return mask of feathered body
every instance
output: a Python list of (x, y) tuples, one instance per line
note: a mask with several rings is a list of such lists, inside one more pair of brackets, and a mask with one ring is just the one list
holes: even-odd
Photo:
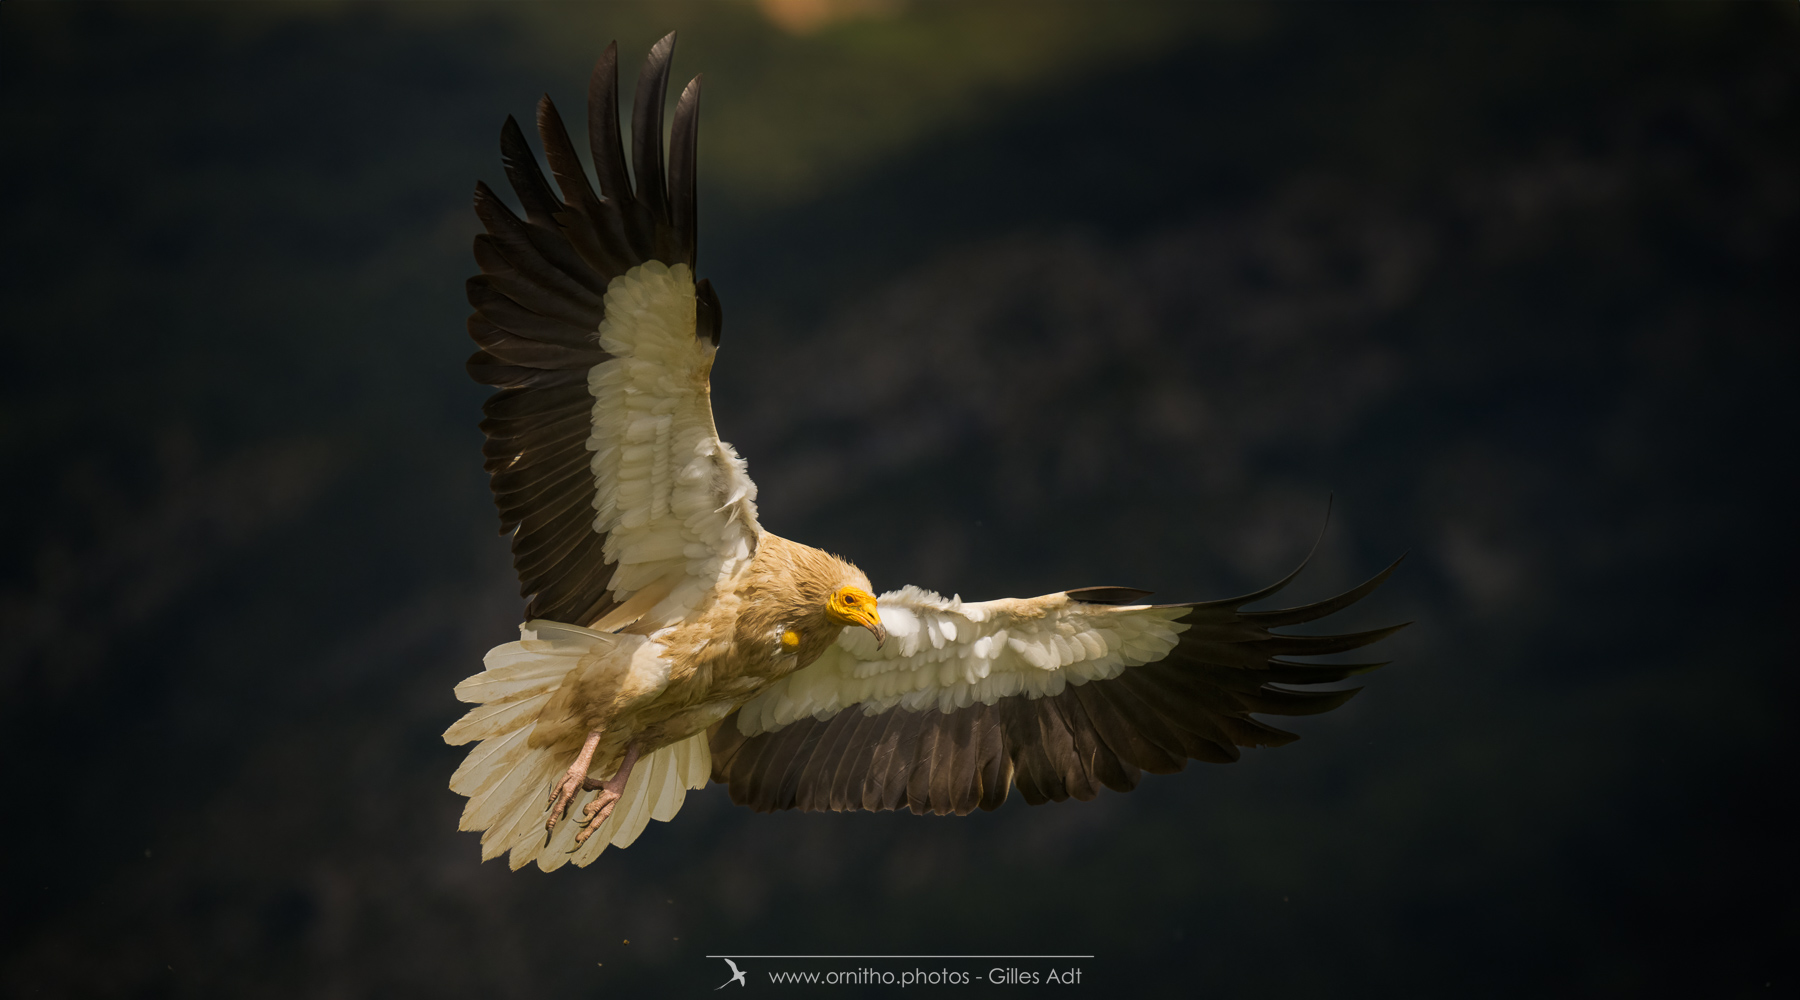
[[(539, 715), (530, 744), (572, 751), (590, 731), (604, 731), (592, 770), (610, 775), (616, 769), (630, 740), (647, 752), (702, 732), (778, 680), (809, 665), (835, 643), (844, 625), (829, 619), (824, 608), (830, 594), (846, 586), (868, 589), (868, 578), (849, 563), (827, 553), (765, 532), (759, 536), (754, 557), (735, 583), (700, 612), (697, 619), (658, 630), (643, 645), (656, 653), (628, 658), (620, 655), (591, 657), (567, 677)], [(790, 645), (782, 640), (790, 631), (799, 639)]]
[[(587, 733), (601, 733), (588, 773), (599, 778), (616, 773), (630, 743), (645, 757), (676, 759), (676, 748), (685, 745), (689, 787), (699, 787), (711, 773), (706, 731), (781, 679), (812, 664), (837, 642), (844, 626), (826, 613), (828, 596), (846, 586), (867, 590), (869, 581), (856, 567), (829, 553), (763, 532), (734, 586), (723, 590), (691, 620), (645, 633), (604, 633), (547, 621), (522, 625), (522, 639), (490, 652), (488, 669), (458, 686), (458, 697), (483, 703), (445, 734), (452, 744), (484, 739), (452, 782), (452, 788), (470, 796), (462, 828), (498, 832), (485, 857), (513, 850), (515, 868), (537, 856), (529, 848), (542, 838), (540, 820), (550, 809), (531, 780), (544, 781), (571, 761)], [(528, 775), (504, 810), (510, 822), (502, 824), (483, 796), (488, 781)], [(626, 845), (643, 829), (640, 823), (612, 841)], [(675, 792), (667, 810), (671, 818), (681, 799)]]
[(479, 740), (449, 784), (468, 799), (460, 827), (482, 831), (483, 859), (509, 852), (512, 866), (588, 864), (608, 845), (628, 846), (653, 818), (671, 820), (688, 790), (719, 780), (735, 800), (758, 809), (900, 809), (942, 814), (997, 808), (1015, 787), (1032, 803), (1132, 789), (1143, 774), (1179, 770), (1189, 760), (1234, 761), (1241, 747), (1279, 745), (1297, 737), (1250, 717), (1327, 712), (1356, 693), (1287, 688), (1337, 681), (1380, 664), (1313, 664), (1284, 657), (1341, 652), (1379, 640), (1393, 628), (1338, 636), (1286, 636), (1270, 629), (1321, 619), (1370, 593), (1394, 567), (1340, 597), (1283, 611), (1242, 611), (1292, 580), (1237, 599), (1199, 604), (1145, 605), (1143, 592), (1109, 586), (968, 604), (907, 586), (876, 598), (866, 576), (843, 559), (762, 530), (746, 465), (715, 429), (708, 388), (723, 325), (717, 295), (695, 276), (698, 78), (680, 95), (664, 169), (661, 113), (674, 35), (654, 46), (639, 81), (632, 126), (635, 185), (628, 176), (616, 113), (616, 48), (607, 48), (591, 83), (587, 134), (601, 191), (593, 190), (554, 105), (544, 99), (537, 119), (559, 200), (511, 118), (501, 132), (507, 171), (525, 218), (478, 184), (475, 209), (487, 228), (474, 247), (483, 273), (469, 281), (472, 376), (498, 389), (486, 404), (487, 468), (528, 607), (519, 640), (496, 647), (455, 693), (475, 706), (444, 734), (455, 745)]

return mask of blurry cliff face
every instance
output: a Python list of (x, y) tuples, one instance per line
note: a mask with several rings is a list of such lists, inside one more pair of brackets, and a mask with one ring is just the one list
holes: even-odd
[[(461, 374), (471, 179), (499, 177), (496, 127), (547, 85), (569, 115), (594, 52), (610, 36), (634, 52), (662, 27), (580, 13), (591, 47), (549, 13), (348, 10), (253, 20), (181, 9), (20, 15), (8, 4), (0, 43), (8, 326), (13, 358), (0, 415), (13, 537), (0, 583), (0, 721), (15, 803), (6, 835), (4, 982), (19, 995), (545, 994), (708, 981), (707, 952), (1092, 951), (1097, 975), (1123, 990), (1311, 995), (1514, 991), (1739, 993), (1792, 975), (1775, 957), (1794, 919), (1790, 823), (1776, 806), (1795, 692), (1772, 625), (1790, 616), (1800, 168), (1796, 19), (1786, 7), (1182, 14), (1072, 7), (1028, 33), (1012, 7), (893, 7), (784, 34), (747, 5), (680, 10), (679, 72), (707, 71), (705, 150), (701, 262), (726, 301), (717, 420), (751, 463), (769, 529), (846, 554), (883, 589), (911, 582), (976, 599), (1105, 583), (1149, 587), (1171, 600), (1224, 596), (1269, 582), (1305, 555), (1334, 496), (1331, 527), (1292, 602), (1331, 593), (1409, 550), (1407, 564), (1352, 625), (1415, 619), (1356, 703), (1299, 725), (1300, 744), (1147, 782), (1132, 795), (950, 820), (887, 815), (751, 816), (713, 789), (599, 867), (549, 878), (482, 865), (445, 783), (460, 754), (437, 739), (458, 713), (448, 689), (511, 631), (520, 607), (479, 471), (478, 389)], [(821, 146), (759, 150), (738, 119)], [(856, 99), (789, 96), (838, 86)]]

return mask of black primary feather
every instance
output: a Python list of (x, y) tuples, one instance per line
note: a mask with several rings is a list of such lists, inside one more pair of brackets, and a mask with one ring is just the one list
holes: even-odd
[[(524, 216), (517, 215), (484, 184), (477, 184), (473, 205), (487, 232), (475, 238), (474, 255), (482, 273), (468, 282), (469, 334), (480, 349), (466, 363), (472, 379), (500, 389), (484, 406), (485, 453), (502, 532), (512, 532), (514, 562), (527, 603), (526, 616), (588, 625), (615, 606), (609, 591), (614, 568), (604, 561), (604, 537), (592, 529), (594, 482), (585, 445), (591, 430), (591, 406), (585, 373), (608, 358), (597, 342), (606, 289), (612, 279), (650, 260), (693, 266), (697, 258), (696, 163), (699, 81), (690, 82), (678, 100), (666, 173), (662, 142), (663, 107), (675, 41), (673, 32), (652, 46), (641, 75), (632, 117), (633, 188), (619, 125), (616, 44), (607, 46), (589, 80), (586, 123), (598, 188), (590, 181), (555, 105), (546, 95), (536, 111), (548, 178), (515, 119), (508, 116), (501, 129), (502, 164)], [(696, 335), (719, 341), (722, 312), (710, 281), (696, 284)]]
[[(1028, 803), (1094, 798), (1101, 787), (1128, 792), (1145, 773), (1173, 773), (1192, 759), (1223, 764), (1239, 759), (1242, 747), (1279, 746), (1298, 738), (1251, 715), (1303, 716), (1332, 711), (1361, 689), (1310, 691), (1281, 686), (1333, 683), (1384, 664), (1311, 664), (1285, 660), (1282, 656), (1336, 653), (1378, 642), (1404, 625), (1324, 637), (1270, 633), (1269, 628), (1318, 620), (1367, 596), (1395, 570), (1398, 560), (1365, 583), (1336, 597), (1297, 608), (1263, 612), (1241, 610), (1242, 605), (1274, 594), (1300, 570), (1255, 593), (1223, 601), (1159, 606), (1187, 610), (1175, 648), (1161, 660), (1127, 668), (1114, 678), (1071, 684), (1054, 697), (1013, 696), (948, 711), (892, 708), (869, 717), (853, 704), (828, 719), (802, 718), (776, 731), (744, 737), (733, 714), (713, 729), (714, 780), (727, 784), (733, 800), (759, 810), (909, 810), (940, 815), (998, 808), (1013, 786)], [(1082, 588), (1064, 593), (1089, 603), (1134, 603), (1149, 592), (1128, 588)]]

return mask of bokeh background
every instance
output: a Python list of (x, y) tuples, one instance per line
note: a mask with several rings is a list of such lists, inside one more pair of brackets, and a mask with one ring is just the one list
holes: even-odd
[[(1088, 996), (1781, 996), (1796, 980), (1794, 765), (1800, 189), (1800, 8), (1793, 3), (1623, 6), (992, 4), (771, 0), (659, 5), (0, 6), (0, 292), (3, 298), (0, 757), (5, 777), (0, 993), (52, 997), (686, 995), (723, 977), (713, 953), (1085, 953)], [(700, 271), (719, 286), (727, 319), (715, 384), (718, 423), (749, 459), (769, 529), (846, 553), (883, 588), (912, 582), (974, 599), (1123, 583), (1178, 601), (1245, 592), (1292, 568), (1336, 505), (1318, 557), (1285, 600), (1325, 597), (1410, 552), (1398, 576), (1336, 625), (1414, 620), (1359, 699), (1330, 716), (1297, 720), (1301, 743), (1146, 781), (1134, 794), (946, 820), (893, 814), (754, 816), (711, 787), (630, 849), (551, 876), (481, 863), (445, 780), (464, 753), (438, 739), (460, 710), (449, 689), (514, 629), (521, 606), (479, 469), (478, 388), (462, 373), (473, 181), (499, 182), (498, 125), (549, 91), (574, 121), (591, 61), (615, 37), (629, 66), (669, 28), (681, 29), (677, 78), (703, 71)]]

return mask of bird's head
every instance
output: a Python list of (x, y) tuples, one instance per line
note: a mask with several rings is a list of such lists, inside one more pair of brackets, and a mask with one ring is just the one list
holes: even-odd
[(886, 633), (880, 619), (875, 596), (855, 586), (843, 586), (834, 591), (827, 599), (825, 611), (828, 619), (841, 624), (859, 626), (869, 629), (875, 637), (878, 648), (885, 641)]

